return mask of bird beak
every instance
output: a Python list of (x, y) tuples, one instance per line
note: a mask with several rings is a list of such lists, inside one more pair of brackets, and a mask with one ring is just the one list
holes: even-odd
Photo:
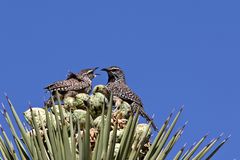
[(108, 69), (107, 68), (103, 68), (102, 70), (101, 68), (101, 71), (105, 71), (108, 72)]
[(95, 73), (94, 76), (95, 77), (99, 76), (101, 74)]
[(94, 73), (94, 77), (94, 78), (99, 75), (101, 74), (95, 73), (94, 72), (99, 68), (100, 67), (96, 67), (92, 69), (93, 74)]
[(91, 70), (95, 71), (100, 67), (96, 67)]

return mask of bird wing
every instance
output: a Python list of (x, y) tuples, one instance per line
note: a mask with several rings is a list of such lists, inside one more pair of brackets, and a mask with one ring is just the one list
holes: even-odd
[(141, 100), (127, 85), (123, 83), (120, 83), (118, 84), (114, 87), (113, 87), (112, 91), (114, 96), (116, 96), (122, 99), (127, 101), (131, 101), (136, 103), (142, 106), (142, 104)]
[(70, 86), (69, 89), (69, 90), (74, 91), (82, 90), (86, 88), (91, 86), (91, 84), (85, 81), (77, 81), (77, 83), (74, 83), (76, 84)]
[(60, 90), (64, 91), (79, 90), (85, 87), (83, 83), (82, 82), (72, 78), (67, 80), (58, 81), (52, 84), (51, 84), (44, 88), (45, 89), (46, 89), (50, 91)]

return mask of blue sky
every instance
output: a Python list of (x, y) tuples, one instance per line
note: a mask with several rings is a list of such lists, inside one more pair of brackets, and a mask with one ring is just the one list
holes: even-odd
[[(0, 58), (0, 71), (1, 75), (0, 82), (0, 101), (6, 102), (2, 93), (7, 92), (20, 113), (26, 110), (29, 100), (33, 106), (41, 106), (48, 95), (44, 92), (43, 87), (56, 80), (64, 79), (69, 70), (76, 72), (83, 68), (98, 66), (103, 67), (114, 65), (120, 65), (125, 71), (128, 84), (141, 96), (146, 111), (150, 114), (155, 114), (156, 121), (160, 126), (173, 108), (179, 109), (181, 105), (185, 106), (177, 128), (181, 126), (186, 121), (190, 121), (182, 138), (178, 143), (178, 148), (186, 142), (190, 145), (195, 141), (200, 139), (205, 133), (210, 132), (208, 141), (222, 133), (233, 135), (229, 141), (220, 151), (214, 159), (240, 159), (239, 139), (240, 131), (239, 125), (240, 119), (240, 52), (240, 18), (239, 1), (234, 1), (182, 1), (172, 2), (168, 1), (148, 2), (115, 2), (111, 1), (105, 2), (35, 2), (31, 1), (19, 2), (0, 2)], [(94, 84), (105, 84), (107, 80), (106, 73), (94, 80)]]

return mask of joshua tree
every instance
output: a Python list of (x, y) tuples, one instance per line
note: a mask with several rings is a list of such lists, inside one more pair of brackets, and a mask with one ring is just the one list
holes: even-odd
[[(80, 93), (73, 97), (68, 97), (64, 99), (64, 104), (62, 104), (57, 92), (58, 104), (54, 105), (50, 108), (30, 108), (23, 114), (28, 124), (23, 125), (9, 98), (7, 100), (18, 128), (13, 127), (13, 122), (4, 106), (2, 113), (11, 131), (15, 144), (13, 144), (3, 128), (1, 126), (2, 134), (0, 137), (0, 149), (2, 158), (9, 160), (21, 159), (46, 160), (50, 159), (63, 160), (67, 159), (92, 160), (123, 160), (127, 159), (132, 160), (158, 160), (167, 159), (170, 152), (180, 138), (186, 125), (185, 123), (179, 130), (175, 131), (175, 126), (183, 110), (183, 107), (174, 115), (172, 112), (160, 128), (156, 136), (151, 138), (152, 134), (151, 129), (151, 120), (148, 124), (138, 123), (140, 110), (137, 107), (136, 113), (132, 113), (130, 104), (122, 100), (118, 107), (114, 108), (112, 101), (113, 97), (103, 85), (99, 85), (94, 87), (92, 95), (84, 93)], [(208, 138), (206, 134), (196, 143), (189, 147), (185, 145), (176, 153), (171, 152), (171, 155), (174, 155), (174, 160), (186, 160), (191, 159), (196, 160), (203, 159), (210, 159), (222, 146), (228, 139), (228, 137), (217, 144), (222, 135), (212, 140), (205, 146), (201, 147), (202, 142)], [(20, 131), (21, 135), (16, 134)]]

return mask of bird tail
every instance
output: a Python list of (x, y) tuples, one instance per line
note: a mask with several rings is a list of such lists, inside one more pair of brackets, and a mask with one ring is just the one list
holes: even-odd
[(148, 122), (152, 122), (152, 126), (155, 131), (158, 131), (158, 129), (153, 120), (143, 109), (142, 106), (139, 111), (140, 111), (140, 113), (144, 119), (145, 118)]
[(133, 104), (134, 108), (133, 106), (134, 110), (134, 113), (137, 109), (137, 107), (139, 107), (139, 111), (142, 117), (146, 119), (148, 121), (146, 122), (151, 122), (152, 124), (153, 129), (156, 131), (158, 131), (158, 129), (153, 120), (144, 110), (143, 107), (137, 104)]

